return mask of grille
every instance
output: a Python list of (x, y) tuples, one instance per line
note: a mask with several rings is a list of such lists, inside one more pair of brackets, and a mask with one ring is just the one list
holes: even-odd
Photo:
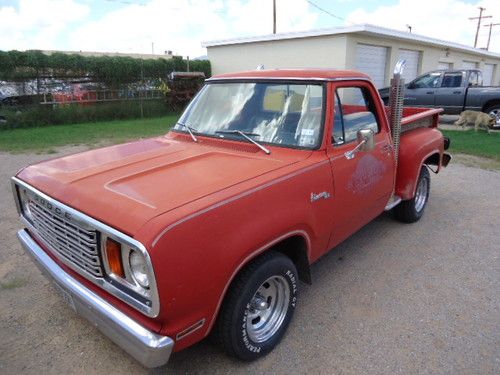
[(33, 220), (33, 225), (41, 238), (54, 251), (64, 260), (75, 266), (79, 269), (95, 277), (103, 277), (103, 272), (99, 252), (98, 234), (96, 230), (88, 230), (60, 216), (55, 214), (35, 201), (30, 199), (29, 205)]

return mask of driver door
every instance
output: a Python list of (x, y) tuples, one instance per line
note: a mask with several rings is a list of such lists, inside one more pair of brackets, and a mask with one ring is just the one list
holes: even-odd
[[(334, 181), (333, 214), (335, 218), (330, 240), (329, 249), (335, 246), (381, 213), (385, 207), (392, 193), (394, 173), (394, 158), (385, 115), (379, 101), (373, 100), (376, 94), (371, 86), (366, 82), (358, 82), (350, 83), (346, 82), (333, 87), (332, 97), (335, 101), (334, 106), (333, 133), (331, 137), (331, 143), (328, 147), (328, 153)], [(358, 145), (357, 138), (357, 132), (362, 129), (371, 129), (374, 133), (374, 149), (369, 151), (358, 151), (351, 160), (344, 154), (354, 149)]]
[(433, 106), (435, 103), (436, 92), (438, 88), (441, 77), (441, 72), (432, 72), (417, 78), (406, 87), (405, 91), (404, 104), (410, 106)]

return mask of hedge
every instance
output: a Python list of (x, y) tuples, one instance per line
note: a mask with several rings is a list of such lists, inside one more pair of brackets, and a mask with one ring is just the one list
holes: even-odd
[[(101, 82), (111, 87), (117, 87), (124, 84), (140, 81), (145, 78), (163, 78), (173, 71), (187, 71), (187, 60), (175, 56), (170, 59), (140, 59), (122, 56), (86, 56), (56, 52), (49, 55), (37, 50), (32, 50), (23, 52), (12, 50), (14, 51), (0, 51), (0, 80), (11, 81), (21, 81), (42, 78), (57, 78), (62, 79), (87, 77), (96, 82)], [(193, 60), (189, 62), (190, 71), (203, 71), (208, 78), (211, 74), (210, 62), (205, 60)]]

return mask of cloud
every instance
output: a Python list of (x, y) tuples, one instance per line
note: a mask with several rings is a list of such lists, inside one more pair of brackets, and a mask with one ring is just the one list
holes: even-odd
[[(272, 33), (272, 2), (265, 0), (251, 0), (243, 1), (229, 0), (225, 1), (219, 0), (179, 0), (174, 3), (160, 0), (154, 0), (144, 5), (128, 5), (106, 14), (102, 18), (85, 24), (69, 35), (69, 43), (81, 50), (131, 52), (150, 53), (153, 42), (155, 53), (162, 53), (166, 50), (173, 50), (175, 54), (197, 56), (207, 53), (201, 47), (201, 41), (242, 36), (267, 34)], [(310, 10), (305, 0), (291, 0), (277, 3), (277, 31), (293, 31), (313, 28), (317, 18), (316, 14)]]
[(40, 0), (36, 1), (20, 0), (18, 8), (10, 6), (4, 6), (0, 7), (0, 49), (4, 50), (17, 49), (21, 50), (26, 49), (49, 49), (54, 48), (57, 38), (64, 34), (72, 23), (76, 22), (85, 18), (89, 12), (88, 6), (79, 4), (72, 0)]
[[(411, 25), (413, 33), (473, 46), (477, 23), (477, 20), (472, 21), (467, 18), (479, 15), (478, 5), (486, 8), (484, 15), (491, 15), (496, 16), (500, 15), (500, 0), (485, 0), (472, 4), (457, 0), (421, 0), (417, 1), (411, 0), (400, 0), (397, 4), (377, 7), (374, 11), (368, 12), (360, 8), (355, 10), (348, 15), (347, 20), (353, 23), (368, 23), (385, 27), (407, 31), (406, 24)], [(490, 51), (500, 52), (500, 26), (493, 30), (490, 45)], [(478, 47), (486, 47), (489, 28), (481, 26), (478, 43)], [(484, 25), (496, 18), (483, 20)]]

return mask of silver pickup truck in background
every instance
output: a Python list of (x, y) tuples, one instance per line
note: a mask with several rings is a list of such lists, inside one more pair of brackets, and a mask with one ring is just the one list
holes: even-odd
[[(480, 70), (437, 70), (423, 74), (407, 84), (405, 91), (404, 104), (413, 107), (432, 107), (443, 108), (446, 114), (459, 114), (465, 110), (473, 110), (488, 113), (496, 118), (496, 127), (500, 127), (500, 86), (483, 86), (482, 74)], [(389, 94), (389, 88), (381, 88), (379, 92), (385, 104), (388, 104)]]

